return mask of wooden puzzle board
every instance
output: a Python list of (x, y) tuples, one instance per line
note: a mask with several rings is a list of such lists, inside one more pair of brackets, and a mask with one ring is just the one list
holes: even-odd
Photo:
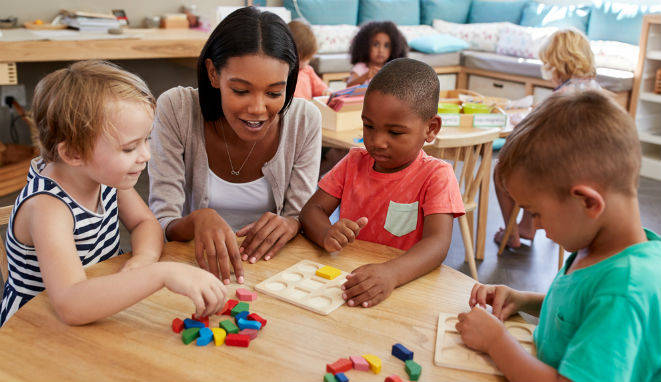
[(260, 292), (322, 315), (326, 315), (345, 303), (342, 297), (341, 285), (346, 281), (347, 272), (342, 271), (340, 276), (330, 280), (315, 275), (316, 270), (325, 265), (307, 260), (303, 260), (254, 286), (256, 290)]
[[(497, 368), (491, 358), (486, 354), (469, 349), (463, 342), (455, 327), (458, 321), (456, 314), (439, 313), (434, 361), (435, 365), (456, 369), (478, 372), (496, 375), (503, 375)], [(509, 321), (504, 322), (504, 324), (511, 335), (519, 341), (526, 351), (533, 355), (537, 355), (533, 339), (533, 332), (536, 326), (531, 324)]]

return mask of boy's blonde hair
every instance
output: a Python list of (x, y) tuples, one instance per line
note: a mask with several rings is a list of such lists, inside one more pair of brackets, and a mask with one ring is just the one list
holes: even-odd
[(303, 22), (297, 21), (291, 21), (288, 25), (296, 46), (299, 58), (299, 60), (306, 60), (311, 58), (318, 50), (316, 39), (309, 25)]
[(42, 159), (46, 162), (53, 162), (59, 159), (58, 144), (64, 142), (68, 152), (80, 155), (83, 160), (89, 160), (97, 138), (104, 132), (112, 133), (113, 129), (107, 121), (108, 103), (112, 101), (131, 101), (143, 103), (152, 113), (155, 108), (155, 100), (145, 82), (136, 75), (123, 70), (112, 63), (101, 61), (81, 61), (47, 75), (37, 84), (32, 105), (32, 112), (37, 126)]
[(555, 93), (534, 110), (518, 125), (501, 150), (496, 168), (499, 180), (505, 184), (514, 172), (521, 170), (526, 182), (536, 188), (553, 191), (562, 199), (569, 195), (571, 187), (579, 183), (594, 185), (605, 191), (612, 191), (631, 196), (636, 194), (641, 162), (641, 149), (633, 120), (624, 110), (602, 91), (591, 90), (582, 92)]
[(546, 39), (539, 52), (539, 58), (546, 64), (553, 68), (561, 81), (565, 81), (573, 77), (591, 78), (596, 76), (595, 62), (593, 53), (588, 40), (583, 33), (573, 28), (569, 28), (556, 31)]

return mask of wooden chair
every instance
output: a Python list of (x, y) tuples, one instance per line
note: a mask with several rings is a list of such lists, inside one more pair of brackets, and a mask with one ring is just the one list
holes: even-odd
[[(517, 223), (518, 216), (521, 209), (520, 205), (515, 204), (513, 208), (500, 244), (498, 252), (498, 255), (501, 255), (505, 248), (508, 240), (513, 228)], [(564, 255), (565, 251), (563, 246), (559, 245), (558, 258), (558, 270), (561, 269), (564, 263)]]
[[(465, 256), (470, 268), (471, 276), (478, 281), (476, 265), (475, 261), (476, 257), (474, 248), (484, 248), (484, 243), (486, 236), (486, 223), (488, 200), (488, 192), (490, 177), (492, 157), (492, 143), (498, 136), (500, 129), (496, 128), (487, 129), (467, 128), (443, 128), (455, 130), (449, 132), (445, 131), (443, 137), (424, 147), (425, 151), (431, 155), (451, 162), (457, 175), (466, 214), (458, 219), (465, 249)], [(473, 215), (476, 210), (478, 214), (477, 237), (473, 235)], [(459, 162), (463, 163), (461, 169), (457, 171)], [(477, 199), (479, 191), (479, 206)]]
[[(4, 291), (4, 284), (7, 280), (8, 276), (8, 265), (7, 256), (5, 250), (4, 240), (0, 237), (0, 272), (2, 276), (2, 285)], [(8, 224), (9, 220), (12, 210), (13, 206), (11, 204), (10, 206), (0, 207), (0, 227)], [(0, 295), (2, 295), (1, 291)]]

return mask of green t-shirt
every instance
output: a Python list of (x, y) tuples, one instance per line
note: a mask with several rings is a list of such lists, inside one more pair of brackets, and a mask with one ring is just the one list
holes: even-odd
[(539, 323), (534, 335), (538, 359), (557, 369), (560, 374), (573, 381), (661, 381), (661, 237), (646, 229), (647, 242), (636, 244), (613, 256), (589, 267), (566, 274), (567, 269), (575, 259), (576, 253), (571, 255), (552, 283), (542, 305)]

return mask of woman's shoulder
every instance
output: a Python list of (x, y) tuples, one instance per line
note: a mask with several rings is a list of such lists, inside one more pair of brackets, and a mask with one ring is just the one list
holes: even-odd
[(284, 115), (284, 123), (288, 125), (296, 128), (296, 130), (307, 130), (321, 128), (321, 114), (318, 108), (313, 103), (302, 98), (293, 98), (291, 103)]
[(189, 109), (199, 109), (198, 89), (197, 88), (177, 86), (164, 92), (158, 97), (157, 104), (157, 108), (169, 107), (174, 110)]

